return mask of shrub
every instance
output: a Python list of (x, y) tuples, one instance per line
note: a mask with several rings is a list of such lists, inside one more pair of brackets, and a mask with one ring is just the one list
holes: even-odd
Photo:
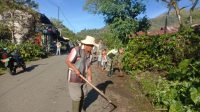
[[(152, 82), (149, 79), (141, 80), (141, 84), (143, 85), (142, 89), (144, 89), (145, 94), (149, 94), (155, 104), (167, 109), (171, 112), (181, 112), (185, 111), (190, 112), (196, 112), (200, 111), (200, 51), (200, 35), (190, 28), (187, 28), (181, 32), (172, 35), (150, 36), (146, 36), (136, 37), (131, 40), (127, 45), (123, 60), (124, 69), (130, 73), (135, 73), (132, 71), (139, 71), (137, 70), (144, 71), (166, 71), (167, 75), (164, 77), (160, 77), (155, 84), (156, 84), (156, 88), (154, 84), (149, 84)], [(146, 88), (148, 84), (153, 90)]]

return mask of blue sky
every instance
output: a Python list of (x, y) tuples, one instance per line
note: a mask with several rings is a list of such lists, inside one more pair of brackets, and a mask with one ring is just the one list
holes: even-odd
[[(83, 6), (86, 0), (37, 0), (35, 1), (39, 3), (39, 7), (38, 11), (46, 15), (47, 17), (52, 18), (58, 18), (58, 5), (60, 8), (59, 14), (59, 18), (64, 24), (64, 25), (74, 32), (78, 32), (84, 29), (103, 28), (105, 25), (103, 17), (104, 16), (91, 14), (83, 10)], [(159, 3), (155, 1), (157, 0), (147, 0), (145, 1), (146, 7), (147, 9), (145, 14), (150, 18), (154, 18), (167, 11), (167, 9), (164, 3)], [(189, 0), (181, 0), (183, 1), (179, 4), (182, 6), (189, 6), (190, 4)]]

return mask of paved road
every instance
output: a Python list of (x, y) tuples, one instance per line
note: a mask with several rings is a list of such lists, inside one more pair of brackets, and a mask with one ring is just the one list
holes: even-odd
[(71, 108), (71, 101), (69, 97), (69, 93), (67, 92), (66, 75), (66, 66), (64, 62), (66, 56), (62, 55), (64, 56), (56, 56), (41, 60), (32, 62), (29, 64), (27, 64), (28, 71), (23, 73), (20, 73), (14, 76), (7, 74), (0, 76), (0, 112), (70, 112)]
[[(70, 99), (66, 81), (67, 81), (66, 70), (67, 67), (65, 63), (65, 59), (66, 55), (61, 56), (54, 56), (49, 58), (36, 61), (27, 64), (27, 72), (20, 73), (16, 75), (5, 74), (0, 77), (0, 112), (71, 112), (71, 99)], [(105, 76), (105, 72), (102, 72), (100, 68), (98, 68), (96, 64), (93, 64), (93, 84), (103, 91), (117, 106), (112, 112), (153, 112), (148, 108), (151, 107), (146, 105), (147, 100), (141, 100), (146, 98), (145, 97), (139, 93), (132, 95), (133, 92), (127, 91), (126, 86), (128, 87), (130, 86), (125, 85), (129, 78), (120, 78), (116, 76), (109, 78)], [(93, 89), (88, 85), (89, 92), (88, 90), (88, 96), (85, 101), (85, 107), (88, 112), (109, 112), (114, 108), (103, 98)], [(140, 90), (134, 90), (137, 92)], [(138, 96), (142, 96), (144, 97), (136, 97)], [(144, 104), (140, 104), (144, 102)], [(147, 103), (148, 105), (151, 103)]]

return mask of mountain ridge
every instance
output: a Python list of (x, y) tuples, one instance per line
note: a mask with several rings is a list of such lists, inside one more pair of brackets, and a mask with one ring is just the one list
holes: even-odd
[[(165, 24), (165, 20), (167, 13), (164, 13), (154, 18), (150, 19), (150, 22), (152, 26), (151, 26), (149, 30), (151, 31), (155, 30), (159, 30), (162, 26), (163, 28)], [(178, 20), (176, 16), (175, 11), (171, 11), (168, 17), (168, 25), (166, 26), (177, 26), (178, 24)], [(200, 24), (200, 8), (196, 8), (193, 12), (192, 14), (193, 20), (193, 24)], [(183, 22), (187, 24), (188, 22), (189, 24), (189, 11), (187, 10), (182, 10), (181, 13), (183, 21)]]

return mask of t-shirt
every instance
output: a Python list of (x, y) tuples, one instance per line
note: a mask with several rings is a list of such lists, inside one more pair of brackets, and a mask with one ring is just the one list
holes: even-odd
[(61, 43), (60, 42), (56, 42), (58, 43), (56, 44), (59, 49), (61, 47)]
[(110, 50), (107, 54), (108, 57), (112, 59), (114, 58), (114, 57), (118, 52), (118, 50), (117, 49), (114, 49)]

